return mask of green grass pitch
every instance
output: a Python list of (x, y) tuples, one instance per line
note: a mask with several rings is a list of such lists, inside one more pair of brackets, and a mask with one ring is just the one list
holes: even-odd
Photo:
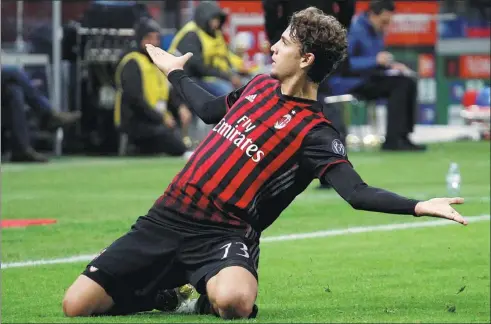
[[(490, 220), (484, 220), (465, 227), (457, 225), (378, 231), (294, 240), (266, 242), (262, 243), (259, 273), (259, 317), (251, 322), (393, 322), (418, 323), (423, 322), (490, 323)], [(57, 218), (56, 225), (2, 229), (2, 265), (31, 260), (62, 258), (97, 253), (126, 231), (137, 217), (144, 214), (183, 165), (183, 160), (167, 158), (65, 158), (46, 165), (2, 165), (2, 219), (41, 218)], [(448, 144), (432, 145), (426, 153), (395, 153), (363, 152), (350, 154), (351, 161), (367, 183), (419, 199), (446, 195), (445, 176), (451, 160), (459, 163), (462, 175), (462, 194), (467, 203), (457, 209), (465, 216), (490, 215), (490, 154), (489, 143), (462, 142)], [(80, 262), (1, 269), (2, 296), (1, 303), (1, 322), (132, 323), (201, 322), (218, 322), (222, 321), (209, 316), (180, 316), (153, 312), (124, 317), (67, 319), (62, 315), (61, 302), (65, 290), (82, 270), (87, 261)], [(354, 210), (332, 191), (317, 190), (315, 181), (262, 237), (388, 224), (421, 222), (432, 220), (403, 216), (370, 213)]]

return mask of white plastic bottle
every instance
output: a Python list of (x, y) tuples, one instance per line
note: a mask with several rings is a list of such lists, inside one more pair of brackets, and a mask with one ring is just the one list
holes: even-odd
[(461, 187), (461, 176), (458, 164), (454, 162), (453, 161), (450, 165), (446, 178), (447, 188), (447, 192), (450, 197), (454, 197), (459, 196)]

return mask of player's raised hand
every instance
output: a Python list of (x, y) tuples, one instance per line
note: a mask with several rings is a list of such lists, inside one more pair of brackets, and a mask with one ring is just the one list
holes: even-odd
[(465, 199), (458, 197), (455, 198), (436, 198), (421, 202), (418, 203), (415, 208), (415, 212), (417, 216), (427, 216), (443, 218), (451, 220), (459, 223), (464, 225), (468, 224), (467, 220), (460, 215), (451, 205), (456, 204), (463, 204)]
[(150, 44), (146, 44), (146, 49), (153, 61), (156, 66), (167, 76), (171, 71), (179, 69), (183, 69), (186, 62), (192, 57), (193, 53), (187, 53), (182, 56), (175, 56), (167, 52), (160, 48), (154, 46)]

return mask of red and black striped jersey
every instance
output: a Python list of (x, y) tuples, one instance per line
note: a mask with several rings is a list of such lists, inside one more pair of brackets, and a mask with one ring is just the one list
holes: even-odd
[(201, 143), (183, 169), (173, 180), (165, 192), (157, 201), (153, 208), (167, 209), (185, 219), (202, 224), (224, 225), (230, 227), (250, 227), (257, 232), (261, 232), (275, 220), (279, 215), (309, 184), (313, 179), (321, 176), (329, 166), (337, 163), (348, 162), (345, 150), (337, 132), (322, 113), (321, 105), (314, 101), (283, 95), (278, 81), (266, 75), (258, 75), (244, 87), (227, 95), (227, 112)]

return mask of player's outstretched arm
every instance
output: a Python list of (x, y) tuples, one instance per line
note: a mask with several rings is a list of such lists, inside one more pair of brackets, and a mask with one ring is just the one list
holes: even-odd
[(186, 53), (185, 55), (177, 57), (161, 49), (147, 43), (146, 49), (155, 64), (168, 78), (174, 88), (201, 120), (208, 124), (218, 123), (224, 116), (227, 110), (226, 103), (226, 96), (218, 97), (211, 94), (200, 86), (183, 72), (184, 65), (192, 57), (192, 53)]
[(325, 180), (330, 183), (340, 196), (348, 202), (353, 208), (363, 210), (395, 214), (407, 214), (417, 216), (428, 216), (448, 219), (467, 226), (467, 220), (460, 215), (451, 205), (460, 204), (464, 202), (463, 198), (437, 198), (424, 201), (419, 201), (406, 198), (386, 190), (372, 187), (367, 185), (353, 168), (347, 163), (341, 163), (330, 168), (323, 175)]

